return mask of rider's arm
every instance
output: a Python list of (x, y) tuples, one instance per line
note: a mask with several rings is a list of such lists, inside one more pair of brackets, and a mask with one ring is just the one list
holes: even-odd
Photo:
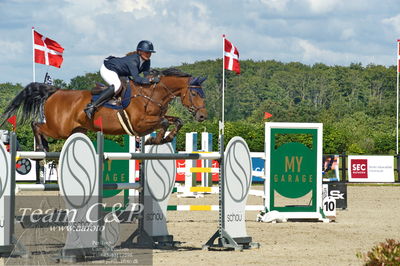
[[(133, 78), (134, 82), (141, 84), (150, 84), (150, 82), (148, 78), (144, 78), (139, 75), (139, 67), (140, 61), (138, 57), (137, 56), (137, 61), (136, 59), (128, 62), (127, 65), (129, 69), (130, 75)], [(145, 61), (144, 64), (146, 63)]]
[(147, 77), (150, 73), (150, 60), (146, 61), (145, 61), (142, 66), (143, 68), (143, 73), (144, 77)]
[(150, 60), (146, 61), (145, 61), (142, 66), (143, 68), (143, 73), (146, 78), (147, 76), (149, 80), (150, 83), (156, 83), (160, 82), (160, 77), (158, 76), (148, 77), (148, 76), (150, 75)]

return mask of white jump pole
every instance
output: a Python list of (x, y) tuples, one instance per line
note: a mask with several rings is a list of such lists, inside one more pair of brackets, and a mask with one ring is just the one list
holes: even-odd
[[(205, 132), (201, 132), (201, 150), (205, 152), (211, 152), (212, 150), (212, 133)], [(213, 175), (210, 173), (201, 173), (202, 178), (201, 179), (201, 186), (204, 187), (211, 187), (212, 185), (212, 178), (209, 178), (209, 175)], [(210, 160), (203, 160), (202, 163), (202, 167), (209, 168), (213, 167), (212, 166), (212, 161)]]
[[(195, 192), (191, 192), (191, 187), (193, 187), (194, 186), (193, 181), (193, 173), (190, 171), (192, 167), (196, 167), (196, 160), (185, 160), (185, 173), (184, 192), (181, 194), (177, 196), (180, 197), (188, 197), (192, 198), (194, 197), (196, 198), (200, 196)], [(185, 153), (189, 153), (197, 151), (197, 138), (198, 136), (197, 132), (189, 132), (191, 133), (186, 133), (185, 138)]]

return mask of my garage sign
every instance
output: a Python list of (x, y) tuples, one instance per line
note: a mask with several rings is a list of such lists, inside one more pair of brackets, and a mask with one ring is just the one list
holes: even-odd
[(348, 170), (349, 182), (394, 182), (394, 163), (393, 156), (359, 156), (356, 155), (352, 156), (348, 156)]

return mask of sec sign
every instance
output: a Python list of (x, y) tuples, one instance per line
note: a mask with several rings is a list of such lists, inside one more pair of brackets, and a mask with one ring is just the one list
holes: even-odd
[(368, 160), (366, 159), (351, 159), (351, 170), (352, 178), (368, 178)]

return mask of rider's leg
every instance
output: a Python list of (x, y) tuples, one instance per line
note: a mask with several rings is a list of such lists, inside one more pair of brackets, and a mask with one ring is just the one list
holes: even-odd
[(110, 86), (100, 94), (98, 99), (95, 101), (88, 104), (84, 111), (86, 111), (85, 112), (89, 119), (92, 119), (93, 115), (97, 108), (114, 96), (114, 95), (118, 90), (120, 88), (121, 84), (118, 74), (106, 68), (103, 64), (100, 70), (100, 73), (102, 77)]
[(114, 85), (115, 89), (117, 92), (121, 85), (121, 82), (119, 77), (117, 73), (113, 71), (106, 68), (104, 64), (103, 63), (100, 69), (100, 74), (103, 79), (110, 85)]
[(89, 119), (92, 119), (94, 113), (97, 109), (100, 106), (107, 101), (113, 97), (115, 92), (114, 89), (114, 85), (111, 85), (99, 95), (98, 100), (97, 98), (94, 102), (90, 102), (84, 110)]

